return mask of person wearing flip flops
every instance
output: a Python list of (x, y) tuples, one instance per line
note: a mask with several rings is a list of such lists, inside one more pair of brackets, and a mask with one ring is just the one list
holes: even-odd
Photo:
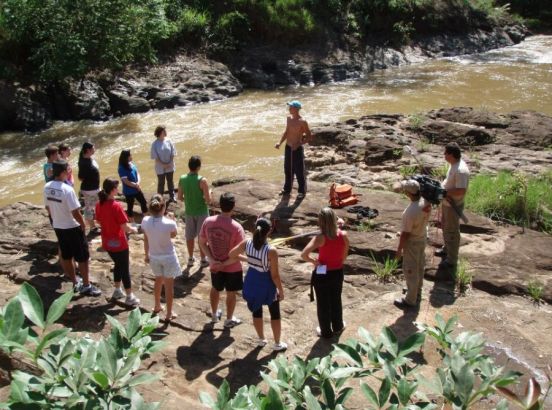
[(427, 236), (427, 226), (429, 218), (429, 213), (427, 209), (427, 205), (421, 196), (419, 182), (412, 180), (405, 180), (393, 188), (397, 192), (403, 192), (407, 195), (411, 202), (402, 215), (401, 233), (396, 253), (396, 259), (403, 257), (402, 267), (406, 282), (407, 290), (405, 297), (394, 300), (394, 305), (400, 308), (416, 308), (421, 302), (421, 297), (425, 265), (425, 251)]
[[(314, 268), (311, 278), (311, 283), (314, 289), (316, 296), (318, 321), (319, 325), (316, 330), (318, 336), (328, 338), (343, 332), (345, 325), (343, 319), (341, 295), (344, 277), (343, 265), (349, 251), (349, 240), (347, 232), (341, 230), (338, 225), (338, 219), (334, 211), (330, 207), (325, 207), (320, 210), (318, 217), (318, 222), (320, 229), (320, 233), (313, 237), (303, 250), (301, 256), (304, 260), (313, 264)], [(315, 260), (309, 255), (317, 249), (319, 254)]]
[(297, 198), (302, 199), (306, 194), (306, 179), (304, 161), (304, 150), (303, 145), (311, 141), (313, 137), (307, 122), (300, 116), (299, 112), (303, 105), (298, 101), (294, 100), (287, 103), (290, 115), (287, 118), (286, 128), (279, 142), (275, 144), (275, 148), (279, 149), (282, 143), (286, 141), (285, 149), (284, 164), (285, 182), (280, 194), (286, 196), (291, 193), (294, 175), (297, 179), (298, 185), (298, 193)]
[[(189, 160), (188, 164), (189, 170), (188, 174), (180, 176), (178, 187), (178, 201), (184, 201), (185, 211), (185, 238), (189, 257), (187, 266), (192, 267), (195, 261), (194, 254), (194, 243), (199, 234), (204, 221), (209, 215), (208, 205), (210, 202), (209, 182), (203, 177), (198, 174), (201, 167), (201, 158), (195, 154)], [(204, 253), (200, 246), (200, 254), (201, 260), (200, 264), (202, 268), (209, 266), (209, 262), (206, 259)]]
[[(126, 293), (125, 304), (129, 306), (138, 306), (141, 302), (132, 292), (130, 273), (129, 250), (128, 240), (126, 234), (138, 232), (136, 228), (130, 226), (128, 217), (120, 203), (114, 199), (118, 192), (119, 181), (111, 178), (107, 178), (103, 181), (102, 190), (98, 193), (99, 201), (96, 205), (95, 211), (96, 219), (100, 224), (101, 228), (102, 247), (107, 251), (114, 263), (114, 267), (113, 271), (115, 288), (111, 298), (115, 300), (123, 298)], [(121, 289), (121, 281), (124, 287), (124, 293)]]
[(141, 228), (144, 234), (144, 242), (145, 262), (149, 264), (155, 277), (154, 290), (154, 297), (155, 303), (153, 311), (154, 315), (160, 313), (163, 309), (160, 303), (161, 293), (164, 286), (166, 305), (166, 321), (176, 318), (176, 314), (172, 312), (174, 296), (174, 279), (182, 275), (182, 272), (172, 239), (177, 236), (177, 225), (175, 219), (163, 215), (167, 204), (161, 194), (155, 194), (151, 199), (149, 203), (150, 216), (144, 217), (141, 224)]
[(223, 312), (218, 308), (220, 297), (220, 292), (226, 290), (226, 298), (227, 318), (224, 323), (224, 328), (231, 328), (241, 323), (240, 319), (233, 315), (236, 304), (236, 293), (243, 289), (243, 274), (242, 267), (239, 261), (221, 267), (220, 264), (225, 262), (229, 257), (230, 250), (245, 240), (245, 233), (242, 226), (231, 218), (235, 204), (235, 196), (228, 192), (221, 195), (219, 202), (222, 214), (208, 217), (203, 224), (199, 236), (199, 244), (210, 264), (212, 286), (210, 291), (211, 319), (213, 324), (219, 321)]
[(240, 260), (240, 255), (249, 265), (243, 287), (243, 298), (247, 301), (247, 305), (253, 316), (253, 322), (258, 338), (257, 346), (262, 347), (266, 345), (267, 341), (264, 336), (263, 315), (263, 305), (267, 305), (270, 314), (271, 324), (274, 340), (273, 351), (282, 351), (287, 349), (288, 345), (280, 340), (281, 328), (280, 301), (284, 300), (284, 293), (278, 267), (278, 254), (276, 249), (267, 243), (268, 236), (272, 230), (271, 222), (264, 218), (259, 218), (256, 222), (252, 239), (245, 240), (231, 250), (229, 254), (229, 259), (225, 264)]

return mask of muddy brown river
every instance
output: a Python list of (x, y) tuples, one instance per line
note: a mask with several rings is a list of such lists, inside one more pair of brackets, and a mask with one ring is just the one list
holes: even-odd
[(75, 167), (79, 148), (86, 139), (96, 144), (96, 158), (100, 167), (101, 177), (116, 176), (118, 156), (122, 149), (130, 148), (142, 178), (142, 186), (147, 193), (154, 193), (156, 181), (152, 161), (149, 156), (154, 128), (160, 124), (166, 125), (169, 137), (175, 142), (178, 152), (176, 174), (186, 173), (188, 158), (194, 154), (201, 155), (203, 162), (202, 173), (210, 180), (231, 176), (250, 176), (261, 180), (276, 181), (282, 179), (283, 150), (278, 151), (273, 147), (283, 132), (287, 112), (286, 101), (297, 98), (304, 104), (303, 116), (313, 126), (376, 113), (403, 113), (412, 114), (442, 107), (471, 106), (499, 112), (530, 109), (552, 115), (552, 36), (534, 36), (517, 45), (477, 55), (427, 61), (419, 64), (374, 72), (357, 81), (306, 87), (288, 88), (272, 91), (247, 91), (236, 97), (219, 102), (126, 116), (106, 122), (58, 122), (48, 130), (37, 134), (9, 133), (0, 134), (0, 206), (16, 201), (40, 203), (44, 183), (42, 175), (43, 151), (48, 143), (68, 142), (74, 149), (71, 162)]

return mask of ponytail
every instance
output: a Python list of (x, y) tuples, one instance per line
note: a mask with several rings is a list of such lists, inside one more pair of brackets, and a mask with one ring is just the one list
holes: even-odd
[(102, 204), (107, 201), (108, 197), (109, 199), (109, 195), (113, 190), (113, 189), (117, 188), (119, 184), (119, 180), (112, 178), (106, 178), (103, 182), (102, 189), (98, 194), (100, 204)]
[(261, 248), (266, 242), (267, 237), (270, 232), (271, 228), (271, 223), (265, 218), (259, 218), (256, 222), (255, 226), (255, 230), (253, 234), (253, 245), (256, 250), (260, 250)]

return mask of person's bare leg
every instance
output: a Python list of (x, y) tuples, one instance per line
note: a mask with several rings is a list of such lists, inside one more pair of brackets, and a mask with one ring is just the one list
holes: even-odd
[(281, 320), (279, 319), (275, 320), (271, 320), (271, 326), (275, 342), (277, 345), (280, 341), (281, 333)]
[(161, 292), (163, 285), (163, 277), (159, 276), (155, 276), (154, 289), (154, 312), (158, 312), (162, 310), (160, 302), (161, 298)]
[(216, 289), (212, 287), (210, 291), (210, 301), (211, 309), (213, 316), (213, 318), (216, 317), (216, 311), (217, 313), (220, 297), (220, 292), (216, 290)]
[(189, 258), (191, 258), (193, 257), (194, 247), (194, 239), (190, 239), (192, 240), (186, 240), (186, 244), (188, 252)]
[(236, 305), (236, 292), (232, 291), (227, 291), (226, 294), (226, 301), (227, 315), (227, 319), (232, 319), (233, 317), (234, 310)]
[(65, 259), (61, 258), (60, 261), (62, 268), (62, 269), (67, 277), (75, 284), (77, 283), (76, 275), (75, 272), (73, 259)]
[(166, 304), (166, 319), (169, 320), (172, 318), (173, 312), (172, 313), (174, 294), (174, 278), (170, 277), (172, 278), (164, 278), (164, 284)]
[[(79, 268), (80, 274), (83, 280), (83, 284), (87, 287), (90, 283), (89, 278), (89, 262), (87, 261), (85, 262), (78, 262), (78, 266)], [(74, 274), (74, 269), (73, 271), (73, 276)]]
[(206, 256), (202, 249), (201, 248), (200, 246), (199, 248), (199, 244), (198, 242), (198, 247), (200, 251), (200, 256), (202, 260), (205, 259), (205, 255)]
[(254, 316), (253, 320), (253, 324), (258, 336), (260, 339), (264, 339), (264, 333), (263, 318), (255, 318)]

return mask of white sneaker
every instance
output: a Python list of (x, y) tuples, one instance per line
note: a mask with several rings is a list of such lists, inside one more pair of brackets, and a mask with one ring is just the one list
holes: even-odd
[(192, 267), (194, 265), (195, 261), (195, 257), (190, 257), (189, 259), (188, 257), (187, 267)]
[(91, 296), (96, 297), (101, 295), (101, 290), (91, 284), (87, 285), (82, 285), (79, 291), (80, 295)]
[(222, 315), (222, 310), (220, 309), (218, 309), (215, 314), (212, 314), (211, 318), (211, 322), (214, 323), (216, 323), (221, 319)]
[(140, 299), (136, 297), (132, 292), (131, 294), (126, 296), (125, 303), (126, 305), (131, 306), (138, 306), (140, 303)]
[(267, 345), (267, 340), (265, 339), (261, 339), (259, 338), (256, 344), (256, 346), (261, 347), (263, 347)]
[(225, 320), (224, 325), (225, 328), (233, 328), (233, 327), (238, 325), (241, 324), (241, 320), (234, 316), (230, 319)]
[(273, 350), (273, 351), (277, 352), (286, 350), (288, 347), (288, 345), (287, 344), (283, 342), (278, 342), (280, 343), (275, 343), (272, 348)]
[(80, 276), (76, 276), (76, 283), (73, 284), (73, 291), (78, 294), (83, 286), (83, 282), (81, 277)]
[(126, 296), (125, 295), (121, 288), (115, 288), (111, 297), (112, 300), (117, 300), (122, 298)]

